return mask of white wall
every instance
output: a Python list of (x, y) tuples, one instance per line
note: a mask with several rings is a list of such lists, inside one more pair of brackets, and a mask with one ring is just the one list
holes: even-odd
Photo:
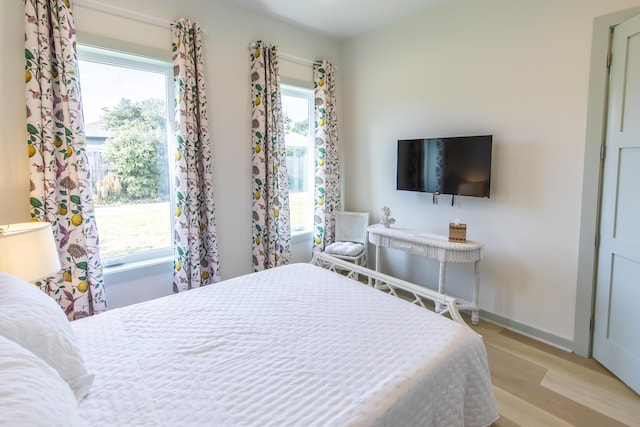
[[(468, 239), (485, 242), (480, 300), (481, 309), (550, 334), (568, 342), (573, 339), (576, 290), (582, 169), (584, 154), (592, 18), (639, 4), (634, 0), (580, 0), (520, 2), (509, 0), (453, 0), (389, 28), (351, 40), (343, 45), (343, 138), (348, 166), (345, 171), (347, 209), (371, 211), (378, 219), (381, 206), (389, 205), (398, 225), (446, 235), (449, 221), (458, 218), (468, 225)], [(494, 148), (491, 199), (459, 197), (452, 208), (450, 196), (441, 196), (439, 205), (432, 204), (432, 195), (395, 191), (396, 139), (484, 134), (494, 134)], [(437, 264), (400, 252), (386, 251), (384, 271), (434, 288), (437, 283)], [(450, 293), (469, 299), (472, 270), (461, 265), (448, 267), (447, 276)]]
[[(251, 41), (260, 40), (278, 45), (282, 52), (308, 60), (328, 59), (340, 68), (340, 48), (337, 42), (296, 27), (252, 13), (219, 0), (194, 0), (177, 2), (172, 0), (108, 0), (102, 2), (167, 20), (185, 17), (197, 20), (206, 32), (204, 39), (210, 126), (214, 157), (214, 186), (221, 271), (224, 279), (251, 272), (251, 157), (248, 46)], [(0, 144), (3, 154), (0, 158), (0, 224), (28, 220), (28, 167), (25, 142), (23, 27), (23, 2), (3, 0), (0, 4), (2, 25), (1, 53), (4, 59), (0, 87), (1, 104), (0, 123), (3, 134)], [(74, 8), (79, 41), (89, 33), (165, 50), (169, 59), (170, 29), (89, 10), (79, 1)], [(154, 267), (153, 286), (146, 291), (138, 288), (145, 285), (136, 277), (129, 282), (122, 282), (123, 273), (105, 278), (108, 301), (110, 292), (114, 297), (110, 308), (171, 292), (171, 275), (163, 268)], [(281, 60), (281, 76), (312, 81), (311, 65), (303, 65)], [(310, 257), (310, 238), (293, 246), (295, 261), (307, 261)]]
[(0, 97), (3, 101), (0, 105), (0, 128), (2, 135), (0, 142), (0, 224), (29, 221), (29, 188), (28, 161), (26, 139), (26, 122), (24, 76), (25, 63), (24, 54), (23, 3), (18, 1), (1, 1), (0, 6), (0, 17), (2, 29), (0, 33), (0, 57), (4, 58), (3, 64), (0, 68)]

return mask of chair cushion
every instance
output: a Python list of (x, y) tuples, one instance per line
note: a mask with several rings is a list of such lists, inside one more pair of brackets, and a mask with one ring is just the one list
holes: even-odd
[(354, 257), (360, 255), (364, 250), (364, 245), (360, 243), (346, 242), (335, 242), (326, 247), (325, 253), (330, 254), (344, 256), (349, 256)]

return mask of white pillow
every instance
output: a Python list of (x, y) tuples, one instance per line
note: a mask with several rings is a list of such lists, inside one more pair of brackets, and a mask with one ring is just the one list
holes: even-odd
[(47, 295), (34, 285), (4, 273), (0, 273), (0, 334), (26, 348), (54, 368), (69, 385), (75, 394), (78, 400), (83, 398), (87, 393), (93, 381), (93, 376), (87, 373), (84, 362), (80, 353), (75, 335), (64, 312), (54, 299)]
[(353, 257), (358, 255), (364, 251), (364, 245), (359, 243), (349, 242), (335, 242), (326, 247), (325, 252), (329, 254), (332, 254), (344, 256), (349, 256)]
[(68, 385), (52, 367), (21, 346), (5, 337), (0, 336), (0, 425), (5, 426), (78, 426), (83, 425), (78, 409), (78, 402)]

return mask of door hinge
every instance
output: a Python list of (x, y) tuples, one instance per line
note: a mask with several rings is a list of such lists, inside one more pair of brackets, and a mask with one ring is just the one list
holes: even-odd
[(606, 145), (604, 144), (602, 144), (600, 150), (600, 159), (603, 160), (605, 159), (606, 151)]
[(594, 317), (591, 317), (589, 321), (589, 331), (592, 332), (593, 332), (594, 328), (594, 325), (595, 321)]
[(606, 63), (607, 69), (609, 69), (611, 68), (612, 60), (612, 52), (609, 52), (607, 55)]
[(595, 236), (595, 240), (594, 245), (595, 243), (595, 248), (598, 249), (599, 247), (600, 240), (600, 236), (598, 232)]

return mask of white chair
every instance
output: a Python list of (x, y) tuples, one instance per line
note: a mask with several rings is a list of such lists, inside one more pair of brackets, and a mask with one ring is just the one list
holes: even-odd
[(336, 223), (335, 242), (326, 247), (324, 252), (337, 258), (353, 262), (358, 265), (367, 266), (367, 228), (369, 224), (369, 213), (349, 212), (342, 211), (336, 214)]

